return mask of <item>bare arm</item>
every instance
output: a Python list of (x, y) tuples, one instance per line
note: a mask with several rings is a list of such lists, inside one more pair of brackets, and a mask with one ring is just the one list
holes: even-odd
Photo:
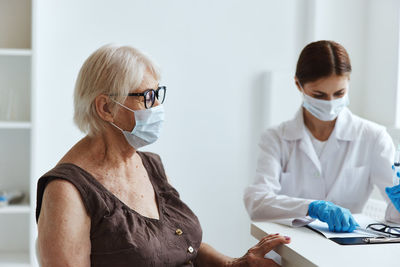
[(71, 183), (61, 180), (56, 180), (49, 183), (45, 190), (38, 225), (38, 250), (42, 267), (70, 267), (90, 267), (90, 253), (91, 249), (90, 238), (90, 219), (87, 213), (78, 191)]
[(275, 262), (269, 259), (265, 259), (264, 255), (276, 247), (281, 244), (286, 244), (290, 242), (290, 238), (281, 236), (277, 234), (273, 235), (269, 235), (260, 240), (258, 244), (248, 250), (248, 251), (243, 257), (234, 259), (224, 255), (220, 253), (213, 248), (209, 245), (204, 243), (201, 244), (197, 257), (195, 261), (195, 266), (198, 267), (206, 266), (209, 267), (253, 267), (274, 267), (278, 266)]
[(233, 259), (222, 254), (217, 251), (212, 247), (209, 245), (205, 243), (201, 243), (195, 262), (195, 267), (208, 266), (212, 267), (215, 266), (228, 266), (229, 262), (231, 262)]

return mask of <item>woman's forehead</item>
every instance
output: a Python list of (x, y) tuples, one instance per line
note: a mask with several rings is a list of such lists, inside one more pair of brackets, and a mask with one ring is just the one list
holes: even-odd
[(148, 89), (152, 89), (156, 90), (158, 86), (159, 83), (154, 76), (147, 72), (145, 72), (142, 82), (139, 87), (135, 90), (133, 91), (138, 92), (144, 91)]
[(339, 90), (348, 88), (349, 81), (349, 77), (347, 76), (340, 76), (334, 75), (336, 76), (331, 76), (324, 78), (322, 78), (318, 80), (313, 82), (309, 82), (305, 84), (306, 89), (317, 91), (328, 91)]

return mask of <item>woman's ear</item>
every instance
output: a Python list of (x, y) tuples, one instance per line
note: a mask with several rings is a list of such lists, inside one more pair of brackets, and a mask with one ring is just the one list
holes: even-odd
[(113, 122), (114, 120), (110, 107), (111, 102), (109, 97), (107, 95), (101, 94), (102, 95), (98, 95), (95, 99), (95, 103), (96, 111), (99, 117), (105, 121), (109, 122)]
[(297, 87), (300, 92), (303, 93), (303, 91), (300, 83), (296, 76), (294, 78), (296, 87)]

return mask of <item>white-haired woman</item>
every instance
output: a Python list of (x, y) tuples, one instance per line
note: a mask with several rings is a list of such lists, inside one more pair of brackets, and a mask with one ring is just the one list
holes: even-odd
[(248, 251), (243, 257), (234, 259), (221, 254), (208, 245), (202, 242), (202, 232), (197, 216), (180, 200), (178, 192), (168, 183), (160, 157), (154, 153), (138, 152), (138, 148), (157, 141), (164, 117), (163, 103), (167, 89), (159, 84), (160, 75), (156, 66), (144, 55), (133, 47), (106, 45), (94, 52), (85, 62), (78, 77), (75, 90), (75, 122), (87, 135), (74, 146), (67, 153), (54, 168), (40, 178), (38, 184), (36, 217), (38, 224), (38, 245), (42, 266), (193, 266), (277, 266), (273, 261), (264, 258), (265, 254), (279, 244), (290, 242), (289, 238), (278, 235), (269, 235)]

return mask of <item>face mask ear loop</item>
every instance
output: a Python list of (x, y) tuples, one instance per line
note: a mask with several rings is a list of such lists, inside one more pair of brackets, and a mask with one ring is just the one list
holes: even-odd
[[(125, 108), (130, 111), (134, 113), (135, 113), (135, 111), (118, 102), (113, 99), (111, 99), (111, 100), (124, 108)], [(125, 132), (124, 131), (123, 129), (119, 127), (115, 124), (112, 122), (109, 123), (111, 124), (115, 127), (119, 129), (121, 132)]]
[(305, 92), (303, 87), (299, 81), (298, 80), (299, 87), (300, 85), (302, 96), (303, 94), (303, 100), (305, 97)]
[(135, 113), (135, 110), (133, 110), (118, 102), (113, 99), (111, 99), (111, 100), (119, 105), (132, 112)]
[(112, 122), (109, 123), (111, 124), (122, 132), (124, 132), (124, 130), (123, 130), (115, 124)]

